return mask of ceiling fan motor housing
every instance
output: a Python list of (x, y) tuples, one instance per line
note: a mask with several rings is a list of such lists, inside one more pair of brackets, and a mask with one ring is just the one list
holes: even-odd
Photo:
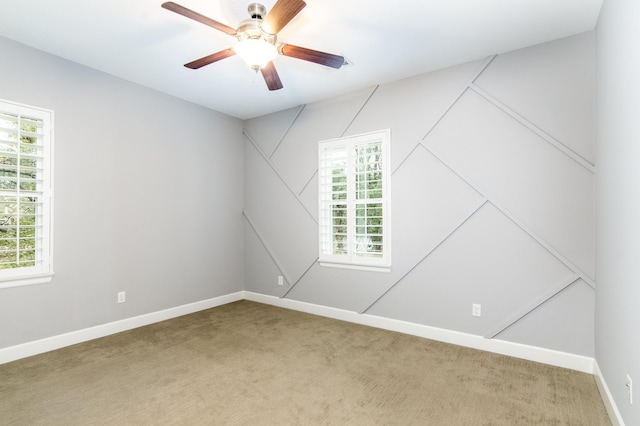
[(259, 3), (251, 3), (248, 7), (248, 12), (252, 19), (263, 19), (263, 18), (266, 14), (266, 10), (265, 6)]
[(239, 41), (251, 39), (262, 39), (270, 44), (275, 45), (277, 38), (276, 34), (270, 34), (264, 31), (261, 27), (263, 16), (266, 15), (266, 10), (265, 6), (259, 3), (251, 3), (248, 7), (248, 11), (251, 17), (240, 22), (239, 26), (238, 26), (236, 35)]

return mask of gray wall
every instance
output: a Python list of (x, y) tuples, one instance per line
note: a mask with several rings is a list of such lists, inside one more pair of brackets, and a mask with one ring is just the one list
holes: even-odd
[[(1, 38), (0, 98), (55, 110), (55, 276), (52, 284), (4, 289), (0, 298), (0, 348), (243, 290), (278, 296), (589, 356), (593, 356), (594, 262), (594, 142), (593, 137), (594, 33), (585, 34), (338, 97), (246, 121), (243, 145), (241, 122)], [(318, 267), (317, 262), (317, 141), (391, 127), (392, 135), (393, 270), (391, 274)], [(471, 317), (471, 303), (482, 303), (483, 317)], [(116, 291), (127, 291), (127, 304), (116, 304)], [(285, 287), (277, 286), (277, 275), (285, 275)]]
[[(605, 0), (597, 29), (598, 49), (598, 110), (597, 239), (598, 243), (597, 258), (598, 283), (596, 313), (596, 359), (626, 425), (640, 425), (640, 310), (638, 306), (640, 299), (640, 190), (640, 88), (638, 81), (640, 70), (640, 3), (635, 0)], [(628, 404), (625, 384), (628, 373), (635, 382), (635, 401), (633, 405)]]
[[(1, 38), (0, 98), (55, 110), (55, 137), (54, 278), (51, 284), (0, 289), (0, 348), (18, 344), (239, 291), (243, 288), (242, 194), (243, 182), (242, 122)], [(116, 291), (126, 291), (127, 303), (116, 304)]]
[[(588, 356), (594, 356), (594, 159), (593, 112), (595, 45), (593, 32), (497, 56), (494, 60), (473, 62), (247, 121), (245, 125), (245, 290), (479, 335)], [(392, 164), (392, 273), (382, 273), (326, 268), (317, 265), (317, 141), (387, 128), (391, 128)], [(482, 318), (471, 317), (471, 304), (482, 303)], [(278, 274), (285, 275), (286, 286), (277, 286)]]

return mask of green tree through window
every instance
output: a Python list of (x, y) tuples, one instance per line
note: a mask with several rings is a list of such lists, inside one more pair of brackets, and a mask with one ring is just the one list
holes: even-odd
[(389, 195), (388, 148), (389, 132), (386, 131), (321, 142), (319, 146), (319, 164), (320, 182), (319, 186), (320, 210), (320, 263), (325, 264), (336, 264), (361, 266), (386, 267), (390, 265), (389, 222)]
[(8, 279), (22, 279), (21, 275), (42, 275), (51, 273), (50, 250), (50, 144), (51, 112), (0, 102), (0, 286)]

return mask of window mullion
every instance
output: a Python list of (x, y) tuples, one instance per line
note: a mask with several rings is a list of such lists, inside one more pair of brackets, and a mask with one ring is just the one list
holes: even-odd
[(20, 235), (21, 235), (21, 162), (21, 157), (22, 149), (21, 151), (22, 129), (22, 115), (18, 115), (17, 120), (17, 143), (16, 158), (17, 156), (16, 165), (16, 216), (16, 264), (20, 265), (21, 261), (20, 257), (21, 245)]
[(355, 199), (355, 182), (354, 180), (355, 160), (354, 150), (352, 144), (347, 144), (346, 148), (347, 150), (347, 168), (346, 172), (347, 176), (347, 248), (348, 258), (350, 262), (355, 261), (355, 255), (354, 251), (355, 245), (355, 226), (356, 222)]

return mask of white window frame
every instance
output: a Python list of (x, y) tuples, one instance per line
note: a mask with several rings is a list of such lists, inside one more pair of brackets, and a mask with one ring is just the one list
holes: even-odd
[[(319, 247), (319, 262), (321, 266), (384, 272), (389, 272), (391, 267), (391, 201), (390, 138), (390, 129), (323, 141), (318, 143)], [(356, 192), (356, 162), (358, 155), (355, 148), (379, 143), (381, 152), (382, 190), (381, 197), (357, 199)], [(357, 226), (356, 215), (356, 207), (368, 203), (381, 205), (382, 215), (382, 245), (372, 244), (369, 236), (368, 248), (363, 251), (356, 241), (363, 239), (358, 236), (358, 228), (362, 233), (362, 226)], [(339, 250), (335, 244), (336, 224), (333, 211), (345, 209), (338, 206), (346, 205), (346, 244), (341, 244)], [(346, 177), (346, 195), (339, 189), (340, 185), (335, 185), (334, 174), (341, 166), (336, 164), (344, 164), (344, 173)], [(366, 236), (369, 228), (367, 227), (364, 235)], [(337, 201), (336, 196), (343, 197)], [(367, 196), (372, 195), (367, 191)], [(344, 233), (340, 234), (345, 238)], [(377, 247), (374, 251), (373, 246)]]
[[(54, 115), (53, 111), (0, 99), (0, 113), (16, 116), (18, 120), (27, 119), (42, 121), (42, 128), (36, 135), (42, 142), (36, 145), (41, 147), (41, 152), (39, 156), (36, 193), (39, 199), (38, 206), (36, 246), (35, 266), (29, 266), (0, 269), (0, 288), (46, 283), (51, 281), (53, 276), (53, 167)], [(16, 178), (18, 181), (16, 190), (4, 190), (0, 188), (0, 195), (19, 197), (21, 176), (18, 171)], [(0, 139), (0, 156), (2, 156), (3, 143)], [(20, 158), (22, 152), (18, 147), (16, 155)], [(4, 141), (4, 149), (12, 143)], [(18, 125), (17, 133), (23, 132)]]

